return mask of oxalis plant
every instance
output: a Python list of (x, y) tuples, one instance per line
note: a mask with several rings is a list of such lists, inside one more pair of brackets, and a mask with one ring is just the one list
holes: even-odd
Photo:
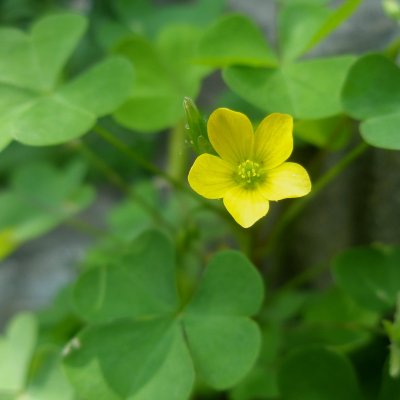
[[(0, 6), (0, 167), (0, 246), (1, 270), (11, 269), (20, 247), (49, 237), (57, 226), (67, 226), (70, 233), (91, 242), (73, 268), (77, 275), (47, 306), (33, 312), (20, 312), (10, 319), (0, 339), (0, 400), (159, 400), (218, 399), (245, 400), (400, 400), (400, 248), (392, 243), (361, 242), (362, 246), (342, 248), (323, 262), (296, 269), (287, 261), (293, 249), (289, 244), (294, 229), (305, 220), (328, 185), (341, 180), (346, 169), (357, 164), (363, 169), (362, 156), (378, 147), (391, 154), (400, 149), (400, 71), (396, 63), (400, 46), (398, 37), (380, 53), (318, 57), (307, 54), (356, 11), (362, 1), (276, 0), (276, 42), (273, 46), (250, 16), (229, 13), (223, 0), (205, 0), (161, 6), (150, 1), (121, 0), (88, 2), (84, 11), (60, 10), (57, 2), (3, 1)], [(381, 2), (387, 17), (397, 21), (400, 15), (397, 1)], [(110, 196), (114, 199), (106, 210), (91, 206)], [(297, 239), (302, 247), (314, 248), (306, 236)], [(338, 195), (334, 202), (344, 204), (347, 200)], [(331, 159), (324, 169), (320, 161)]]

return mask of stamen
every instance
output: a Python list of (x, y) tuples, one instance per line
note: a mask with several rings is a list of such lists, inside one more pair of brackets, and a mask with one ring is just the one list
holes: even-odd
[(243, 184), (246, 186), (251, 186), (255, 184), (260, 180), (261, 176), (261, 169), (260, 164), (251, 160), (246, 160), (238, 165), (237, 173), (239, 180), (238, 178), (239, 183)]

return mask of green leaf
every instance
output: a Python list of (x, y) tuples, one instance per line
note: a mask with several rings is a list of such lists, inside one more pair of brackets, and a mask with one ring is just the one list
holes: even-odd
[(9, 324), (6, 331), (5, 336), (0, 337), (0, 395), (4, 392), (14, 392), (16, 395), (18, 391), (23, 389), (26, 382), (28, 370), (31, 359), (36, 343), (38, 329), (36, 320), (32, 314), (26, 313), (21, 313), (16, 316)]
[(366, 142), (372, 146), (392, 150), (400, 150), (400, 134), (399, 130), (400, 122), (400, 111), (399, 113), (380, 116), (378, 117), (371, 118), (361, 123), (360, 128), (361, 135), (365, 142)]
[(227, 388), (239, 382), (254, 364), (260, 348), (260, 335), (257, 325), (248, 317), (258, 311), (262, 300), (263, 287), (261, 278), (251, 264), (240, 253), (226, 252), (217, 255), (210, 261), (199, 287), (189, 304), (183, 308), (177, 298), (175, 282), (175, 266), (171, 242), (159, 233), (148, 231), (128, 246), (128, 252), (114, 256), (114, 260), (90, 270), (80, 277), (75, 287), (75, 306), (84, 317), (101, 324), (90, 325), (72, 341), (66, 352), (65, 367), (70, 379), (80, 396), (93, 396), (99, 399), (116, 399), (127, 398), (131, 400), (162, 398), (166, 400), (187, 400), (193, 384), (194, 371), (198, 372), (209, 385), (215, 388)]
[(307, 303), (304, 308), (304, 326), (295, 332), (293, 336), (298, 336), (294, 339), (297, 343), (301, 342), (311, 344), (319, 343), (325, 345), (334, 346), (339, 350), (353, 350), (364, 345), (370, 340), (372, 335), (367, 331), (368, 327), (372, 329), (379, 323), (379, 316), (375, 313), (371, 312), (360, 307), (346, 294), (337, 288), (333, 288), (329, 290), (309, 297)]
[(215, 67), (224, 67), (232, 65), (261, 66), (275, 66), (277, 63), (276, 57), (271, 49), (268, 45), (261, 30), (249, 19), (241, 15), (230, 15), (224, 17), (217, 21), (209, 28), (204, 33), (199, 42), (195, 61)]
[(374, 311), (383, 312), (390, 310), (396, 303), (397, 295), (400, 291), (400, 270), (398, 266), (400, 263), (400, 250), (395, 247), (362, 247), (348, 250), (341, 254), (334, 260), (333, 267), (333, 271), (338, 285), (344, 290), (361, 306)]
[(400, 113), (400, 71), (396, 64), (384, 56), (376, 54), (371, 54), (359, 58), (350, 69), (345, 84), (343, 88), (342, 99), (345, 111), (355, 118), (360, 119), (364, 119), (397, 113)]
[(114, 9), (124, 25), (129, 27), (131, 31), (152, 36), (156, 35), (167, 26), (171, 26), (181, 24), (188, 24), (195, 26), (203, 27), (213, 20), (223, 11), (225, 0), (199, 0), (188, 3), (176, 4), (170, 4), (166, 7), (148, 0), (139, 0), (134, 1), (128, 0), (115, 0), (111, 5)]
[(52, 90), (64, 64), (69, 57), (85, 31), (87, 23), (84, 17), (73, 14), (66, 14), (54, 16), (44, 17), (33, 26), (30, 35), (13, 28), (0, 28), (0, 40), (2, 44), (0, 51), (0, 82), (14, 86), (39, 91)]
[(259, 309), (261, 305), (263, 296), (263, 284), (259, 275), (248, 260), (238, 252), (226, 251), (218, 254), (211, 260), (205, 272), (200, 286), (187, 309), (187, 313), (193, 316), (206, 314), (219, 316), (222, 315), (254, 315)]
[(279, 14), (278, 25), (279, 38), (282, 51), (282, 56), (285, 61), (292, 61), (311, 49), (326, 37), (342, 23), (351, 16), (361, 3), (361, 0), (345, 0), (337, 9), (332, 10), (326, 6), (325, 1), (310, 1), (286, 2), (285, 6)]
[(111, 265), (101, 265), (97, 268), (92, 269), (82, 275), (76, 284), (74, 294), (75, 306), (82, 316), (91, 321), (106, 321), (117, 318), (128, 317), (148, 317), (171, 314), (178, 308), (178, 299), (174, 274), (175, 268), (175, 259), (172, 249), (172, 245), (162, 234), (154, 232), (146, 232), (130, 245), (126, 253), (115, 257), (115, 262)]
[(331, 13), (328, 8), (319, 5), (309, 4), (289, 4), (279, 13), (278, 20), (278, 26), (279, 38), (283, 59), (287, 61), (293, 61), (305, 52), (308, 48), (314, 36), (320, 29)]
[(348, 142), (351, 136), (352, 130), (352, 126), (351, 119), (341, 115), (333, 117), (317, 120), (307, 120), (295, 121), (294, 132), (296, 137), (300, 138), (306, 142), (321, 148), (325, 148), (334, 151), (343, 148)]
[(61, 364), (60, 349), (47, 347), (42, 349), (35, 357), (34, 362), (35, 367), (32, 373), (26, 388), (23, 394), (24, 399), (29, 400), (53, 400), (56, 398), (59, 400), (75, 400), (75, 398), (72, 387), (67, 380), (61, 368)]
[[(167, 381), (173, 372), (163, 366), (168, 363), (174, 363), (174, 368), (187, 366), (188, 357), (178, 325), (170, 320), (160, 319), (154, 319), (146, 321), (120, 320), (112, 323), (87, 329), (79, 336), (79, 347), (69, 353), (66, 358), (66, 370), (69, 377), (81, 396), (108, 399), (107, 390), (116, 394), (110, 398), (128, 398), (133, 400), (141, 399), (140, 393), (146, 393), (146, 397), (152, 392), (157, 394), (156, 398), (164, 398), (168, 400), (183, 399), (188, 397), (193, 382), (193, 373), (189, 363), (189, 370), (175, 382)], [(155, 385), (162, 382), (169, 388), (174, 387), (170, 392), (161, 392), (165, 387)], [(86, 378), (79, 380), (82, 375)]]
[(24, 242), (37, 237), (49, 231), (60, 223), (88, 206), (94, 200), (94, 192), (92, 188), (81, 184), (85, 173), (85, 166), (79, 162), (73, 162), (65, 167), (61, 172), (50, 165), (43, 163), (29, 163), (16, 170), (11, 179), (11, 188), (0, 193), (0, 235), (4, 237), (5, 241), (0, 247), (0, 256), (5, 256)]
[(382, 386), (379, 395), (378, 400), (391, 400), (396, 399), (400, 397), (400, 377), (392, 378), (389, 374), (389, 362), (387, 361), (383, 372), (382, 381)]
[(186, 310), (184, 321), (184, 327), (188, 340), (188, 344), (193, 356), (195, 364), (204, 380), (212, 386), (221, 389), (229, 387), (237, 383), (255, 361), (260, 349), (261, 341), (260, 333), (255, 323), (248, 319), (242, 317), (255, 314), (261, 306), (263, 290), (263, 284), (258, 274), (244, 256), (235, 252), (223, 252), (215, 256), (209, 264), (200, 286)]
[(314, 34), (312, 38), (308, 48), (312, 48), (331, 33), (333, 31), (342, 23), (348, 19), (358, 8), (361, 4), (363, 0), (346, 0), (336, 9), (335, 9), (325, 21), (318, 31)]
[(304, 61), (299, 63), (285, 65), (279, 68), (266, 68), (232, 67), (225, 69), (223, 76), (224, 80), (231, 89), (246, 100), (266, 112), (277, 112), (288, 113), (299, 119), (317, 119), (329, 117), (338, 114), (343, 110), (340, 101), (341, 89), (349, 69), (354, 60), (350, 55), (338, 57)]
[(361, 400), (361, 396), (355, 374), (351, 364), (343, 355), (324, 348), (315, 347), (313, 348), (306, 348), (290, 353), (284, 361), (279, 372), (278, 378), (282, 397), (286, 400), (335, 400), (339, 399), (344, 400)]
[(397, 65), (387, 58), (381, 55), (372, 54), (360, 58), (351, 68), (343, 89), (342, 99), (345, 110), (353, 117), (359, 119), (367, 119), (362, 122), (360, 129), (362, 138), (369, 144), (373, 146), (387, 149), (400, 150), (400, 135), (397, 128), (400, 118), (400, 71)]
[(201, 32), (197, 28), (186, 26), (173, 26), (161, 32), (155, 44), (140, 36), (133, 36), (125, 40), (118, 45), (115, 51), (128, 59), (135, 67), (136, 77), (135, 84), (131, 87), (130, 98), (113, 114), (117, 122), (131, 129), (148, 132), (152, 132), (167, 128), (177, 123), (183, 116), (183, 100), (185, 96), (196, 97), (199, 91), (202, 78), (209, 73), (209, 68), (202, 66), (195, 65), (192, 61), (194, 53), (194, 46)]
[(14, 139), (26, 144), (39, 146), (62, 143), (82, 135), (92, 127), (98, 117), (111, 113), (115, 109), (125, 100), (129, 93), (129, 84), (132, 79), (132, 69), (128, 62), (122, 58), (114, 57), (95, 66), (88, 72), (63, 86), (59, 82), (62, 68), (85, 30), (86, 20), (81, 16), (69, 14), (44, 17), (33, 26), (30, 36), (16, 29), (0, 28), (0, 40), (2, 44), (0, 52), (0, 148), (4, 146)]
[(257, 325), (251, 320), (233, 316), (228, 317), (222, 316), (209, 316), (202, 318), (196, 316), (188, 315), (184, 321), (184, 329), (187, 336), (188, 343), (196, 369), (201, 377), (212, 387), (219, 389), (226, 389), (238, 383), (246, 374), (254, 364), (258, 355), (261, 344), (261, 336)]

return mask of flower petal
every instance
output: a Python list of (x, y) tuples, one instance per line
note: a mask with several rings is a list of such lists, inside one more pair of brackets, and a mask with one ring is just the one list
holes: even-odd
[(189, 183), (193, 190), (202, 196), (211, 199), (215, 199), (222, 198), (228, 190), (232, 189), (235, 185), (233, 178), (233, 167), (232, 165), (216, 156), (208, 154), (201, 154), (195, 161), (189, 172), (188, 179)]
[(236, 187), (228, 191), (225, 195), (223, 201), (225, 206), (230, 214), (231, 214), (238, 224), (245, 228), (251, 227), (254, 223), (267, 214), (269, 207), (269, 203), (258, 189), (252, 190), (247, 190), (237, 185)]
[(273, 168), (281, 164), (288, 159), (293, 149), (293, 120), (291, 116), (287, 114), (273, 113), (262, 120), (255, 133), (255, 143), (254, 147), (255, 155), (255, 160), (264, 162), (264, 167), (268, 168)]
[(212, 145), (221, 158), (236, 165), (250, 158), (252, 154), (254, 139), (253, 127), (246, 115), (224, 108), (217, 108), (210, 116), (207, 125), (209, 139)]
[(268, 200), (280, 200), (286, 198), (302, 197), (309, 193), (311, 189), (311, 184), (309, 176), (306, 170), (300, 165), (296, 163), (286, 162), (275, 168), (267, 171), (267, 175), (266, 182), (261, 185), (259, 189)]

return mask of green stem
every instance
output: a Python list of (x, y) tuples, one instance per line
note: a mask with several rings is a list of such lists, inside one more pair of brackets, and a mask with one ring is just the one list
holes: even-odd
[(297, 217), (309, 203), (313, 199), (333, 180), (341, 173), (355, 160), (367, 150), (369, 146), (363, 142), (349, 152), (335, 165), (319, 178), (313, 186), (312, 192), (308, 196), (298, 200), (291, 205), (286, 211), (270, 234), (268, 245), (262, 248), (258, 256), (264, 256), (270, 253), (273, 248), (274, 248), (282, 233), (293, 220), (297, 218)]
[(174, 228), (163, 216), (156, 208), (151, 205), (143, 198), (131, 188), (129, 184), (123, 180), (117, 172), (87, 146), (81, 141), (78, 145), (81, 152), (94, 166), (106, 176), (110, 183), (111, 183), (139, 205), (153, 217), (154, 221), (163, 226), (171, 232), (173, 232)]
[(164, 179), (168, 182), (175, 188), (191, 196), (204, 207), (211, 210), (223, 218), (232, 222), (227, 214), (219, 207), (200, 197), (186, 186), (181, 183), (181, 181), (176, 179), (146, 160), (138, 153), (121, 141), (111, 133), (97, 124), (94, 129), (94, 130), (101, 138), (123, 154), (124, 154), (131, 160), (147, 171)]
[(171, 176), (175, 180), (181, 181), (184, 177), (187, 163), (187, 154), (185, 146), (185, 134), (184, 123), (180, 122), (171, 130), (169, 138), (168, 151), (168, 164), (167, 166), (168, 176)]

